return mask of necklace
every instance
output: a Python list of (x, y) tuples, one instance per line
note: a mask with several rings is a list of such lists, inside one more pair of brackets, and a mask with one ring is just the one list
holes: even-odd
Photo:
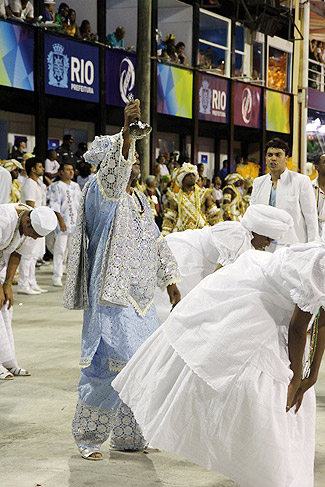
[[(141, 216), (143, 216), (144, 212), (144, 207), (141, 200), (136, 192), (137, 191), (133, 191), (131, 196), (133, 201), (134, 205)], [(134, 196), (136, 197), (138, 204), (139, 202), (140, 208), (140, 210), (138, 206), (138, 205), (135, 200)]]

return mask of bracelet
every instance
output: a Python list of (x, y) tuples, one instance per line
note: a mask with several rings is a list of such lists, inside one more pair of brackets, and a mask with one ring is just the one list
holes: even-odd
[(7, 280), (6, 279), (3, 283), (3, 285), (12, 285), (12, 282)]

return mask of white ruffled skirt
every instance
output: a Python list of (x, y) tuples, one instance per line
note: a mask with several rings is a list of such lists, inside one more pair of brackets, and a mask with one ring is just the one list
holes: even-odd
[[(113, 387), (118, 391), (121, 398), (132, 410), (143, 432), (144, 436), (151, 446), (183, 456), (209, 470), (215, 470), (232, 479), (243, 487), (313, 487), (313, 479), (315, 412), (315, 397), (313, 389), (307, 392), (297, 416), (293, 411), (285, 412), (287, 389), (290, 378), (290, 369), (287, 381), (280, 381), (263, 369), (264, 357), (254, 356), (254, 364), (248, 361), (229, 382), (226, 369), (217, 371), (217, 375), (231, 385), (219, 391), (210, 386), (191, 369), (170, 344), (162, 326), (140, 348), (129, 363), (113, 382)], [(282, 357), (287, 356), (284, 347), (279, 351)]]

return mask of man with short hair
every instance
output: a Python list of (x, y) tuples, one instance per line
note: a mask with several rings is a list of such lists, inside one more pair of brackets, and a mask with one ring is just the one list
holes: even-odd
[(19, 368), (15, 354), (14, 342), (11, 328), (13, 299), (12, 284), (14, 277), (22, 255), (30, 253), (30, 248), (34, 246), (34, 240), (43, 238), (44, 236), (53, 231), (56, 225), (56, 218), (54, 212), (46, 207), (42, 207), (35, 209), (23, 204), (4, 204), (0, 206), (0, 380), (5, 380), (12, 379), (16, 376), (26, 376), (31, 374), (26, 370)]
[(74, 170), (72, 165), (68, 163), (63, 163), (59, 170), (59, 174), (60, 180), (55, 182), (49, 186), (47, 195), (48, 205), (56, 214), (58, 221), (58, 225), (56, 231), (56, 235), (53, 253), (53, 286), (62, 287), (63, 265), (66, 256), (66, 252), (70, 253), (71, 242), (76, 223), (78, 209), (81, 196), (81, 191), (79, 186), (76, 182), (72, 181), (74, 176)]
[(316, 200), (316, 204), (318, 217), (318, 221), (319, 235), (324, 238), (325, 234), (325, 153), (324, 153), (317, 156), (315, 160), (314, 165), (318, 173), (318, 177), (312, 181), (313, 191), (314, 189)]
[(55, 20), (55, 2), (54, 2), (51, 0), (44, 0), (44, 15), (43, 13), (44, 21), (47, 22), (54, 22)]
[(289, 148), (287, 144), (279, 138), (274, 138), (266, 144), (265, 151), (266, 164), (270, 173), (254, 179), (251, 200), (251, 206), (258, 203), (267, 204), (285, 210), (292, 216), (294, 223), (294, 227), (282, 238), (277, 241), (272, 243), (269, 250), (274, 252), (277, 248), (297, 243), (303, 243), (313, 241), (318, 237), (318, 223), (314, 192), (309, 177), (287, 169), (286, 165), (289, 154)]
[(119, 450), (142, 450), (146, 443), (129, 408), (125, 407), (111, 386), (112, 381), (145, 340), (158, 328), (158, 320), (153, 302), (154, 292), (157, 285), (167, 290), (172, 305), (176, 305), (181, 297), (175, 283), (179, 281), (177, 264), (155, 224), (146, 196), (134, 187), (139, 176), (140, 164), (133, 154), (135, 148), (128, 131), (129, 124), (141, 116), (139, 99), (127, 104), (124, 110), (124, 128), (117, 135), (96, 137), (84, 158), (88, 163), (101, 165), (98, 173), (85, 187), (82, 194), (69, 262), (63, 302), (68, 309), (85, 309), (82, 336), (82, 357), (80, 363), (82, 370), (78, 388), (79, 398), (73, 422), (73, 434), (81, 455), (84, 459), (97, 460), (103, 459), (100, 447), (112, 432), (110, 440), (113, 448)]
[(122, 26), (118, 26), (115, 31), (116, 32), (107, 35), (106, 37), (107, 43), (110, 47), (118, 48), (123, 48), (125, 47), (124, 43), (124, 39), (126, 31), (124, 27)]
[(68, 162), (73, 165), (73, 168), (76, 169), (76, 158), (71, 148), (74, 142), (74, 137), (70, 134), (65, 134), (63, 137), (63, 141), (62, 145), (58, 147), (57, 152), (57, 160), (60, 164)]
[[(43, 289), (37, 284), (35, 272), (35, 268), (37, 259), (42, 258), (45, 252), (45, 240), (44, 238), (37, 241), (29, 255), (24, 255), (20, 263), (18, 283), (18, 294), (35, 295), (48, 291)], [(22, 187), (21, 196), (21, 201), (30, 207), (37, 208), (43, 205), (43, 190), (38, 180), (44, 173), (44, 168), (40, 159), (34, 157), (27, 160), (25, 166), (26, 172), (28, 177)]]

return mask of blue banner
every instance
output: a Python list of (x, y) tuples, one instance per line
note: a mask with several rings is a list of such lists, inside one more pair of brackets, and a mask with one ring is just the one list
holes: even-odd
[(46, 34), (45, 39), (45, 93), (92, 102), (99, 102), (99, 50), (96, 46), (91, 46), (85, 43), (69, 40), (62, 37)]
[(108, 49), (106, 55), (106, 103), (109, 105), (124, 107), (128, 101), (127, 97), (131, 92), (136, 99), (136, 72), (135, 68), (136, 64), (136, 55), (128, 51), (122, 49), (116, 50), (112, 50)]
[(33, 67), (34, 45), (34, 35), (33, 28), (24, 24), (15, 24), (8, 22), (0, 21), (0, 85), (32, 91), (34, 90)]

